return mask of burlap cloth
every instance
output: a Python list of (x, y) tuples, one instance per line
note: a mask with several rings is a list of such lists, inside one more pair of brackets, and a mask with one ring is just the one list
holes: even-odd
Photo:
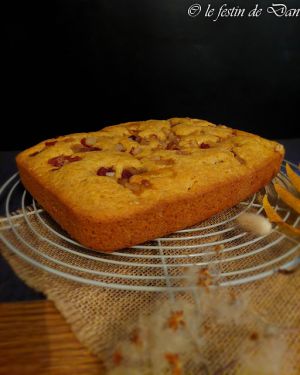
[[(128, 333), (128, 327), (131, 327), (141, 314), (151, 314), (162, 301), (168, 301), (169, 295), (161, 293), (129, 291), (118, 290), (86, 285), (60, 278), (28, 264), (13, 253), (1, 241), (1, 252), (19, 277), (31, 287), (42, 292), (53, 302), (64, 317), (81, 343), (102, 360), (106, 360), (108, 355)], [(232, 288), (237, 296), (241, 295), (246, 293), (249, 304), (248, 310), (258, 316), (257, 321), (251, 321), (250, 327), (253, 332), (259, 331), (261, 322), (276, 329), (280, 338), (284, 338), (286, 349), (279, 374), (300, 374), (300, 269), (295, 272), (290, 274), (278, 274), (260, 281)], [(208, 363), (211, 374), (224, 373), (219, 369), (229, 363), (226, 374), (236, 374), (235, 359), (237, 355), (237, 348), (241, 346), (241, 340), (243, 333), (240, 328), (231, 330), (218, 328), (210, 332), (211, 337), (210, 341), (211, 345), (205, 345), (203, 355)], [(16, 240), (14, 234), (8, 229), (5, 233), (5, 237), (21, 249), (24, 245)], [(35, 245), (41, 250), (46, 244), (37, 241)], [(179, 294), (176, 298), (190, 298)], [(28, 237), (33, 235), (28, 232)]]

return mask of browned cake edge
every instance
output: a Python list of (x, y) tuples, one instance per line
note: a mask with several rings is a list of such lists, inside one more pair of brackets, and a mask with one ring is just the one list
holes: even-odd
[(115, 250), (135, 245), (195, 224), (204, 220), (219, 212), (231, 207), (255, 193), (268, 183), (278, 172), (282, 161), (282, 155), (275, 152), (273, 157), (266, 160), (261, 167), (245, 177), (236, 179), (214, 187), (206, 193), (195, 191), (191, 193), (187, 192), (182, 198), (171, 201), (164, 201), (152, 208), (122, 219), (117, 218), (103, 222), (96, 220), (92, 216), (84, 216), (76, 212), (57, 197), (47, 187), (43, 185), (23, 167), (22, 162), (17, 159), (21, 180), (25, 187), (47, 212), (75, 239), (82, 244), (93, 249), (106, 252), (111, 252)]

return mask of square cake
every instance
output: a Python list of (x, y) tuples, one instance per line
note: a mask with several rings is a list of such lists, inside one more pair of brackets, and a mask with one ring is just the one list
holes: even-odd
[(187, 118), (172, 118), (168, 120), (152, 120), (137, 122), (130, 122), (104, 128), (95, 132), (71, 134), (42, 142), (20, 153), (16, 159), (22, 182), (26, 188), (39, 203), (66, 232), (80, 243), (95, 250), (107, 252), (132, 246), (198, 223), (221, 211), (231, 207), (255, 193), (265, 185), (278, 173), (284, 154), (284, 148), (279, 144), (251, 134), (224, 126), (217, 126), (207, 121)]

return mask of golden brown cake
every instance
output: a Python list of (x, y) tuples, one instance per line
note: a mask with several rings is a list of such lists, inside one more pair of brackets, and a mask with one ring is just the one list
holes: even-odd
[(84, 245), (97, 250), (108, 252), (137, 244), (161, 236), (197, 223), (217, 213), (234, 205), (256, 192), (271, 180), (278, 172), (284, 153), (283, 147), (276, 143), (251, 134), (224, 126), (218, 126), (203, 120), (184, 118), (173, 118), (168, 120), (153, 120), (138, 122), (131, 122), (105, 128), (96, 132), (71, 134), (42, 142), (24, 151), (17, 156), (17, 163), (23, 184), (51, 216), (75, 239)]

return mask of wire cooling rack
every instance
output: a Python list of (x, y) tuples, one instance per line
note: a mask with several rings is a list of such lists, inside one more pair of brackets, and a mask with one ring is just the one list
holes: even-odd
[[(272, 183), (249, 199), (193, 227), (178, 231), (168, 236), (110, 254), (96, 252), (81, 245), (72, 239), (64, 232), (23, 188), (16, 172), (0, 189), (0, 195), (4, 201), (5, 209), (5, 216), (2, 220), (0, 238), (11, 251), (33, 266), (61, 277), (86, 284), (117, 289), (143, 291), (187, 291), (194, 287), (191, 283), (191, 271), (199, 269), (208, 269), (220, 286), (239, 285), (264, 278), (292, 265), (298, 260), (300, 244), (297, 240), (286, 236), (274, 228), (269, 235), (258, 237), (244, 231), (236, 223), (236, 219), (244, 212), (262, 213), (261, 196), (267, 191), (270, 196), (274, 195)], [(300, 217), (293, 214), (292, 210), (275, 199), (274, 207), (284, 219), (296, 227), (299, 223)], [(289, 181), (283, 170), (276, 177), (286, 188), (291, 189)], [(16, 203), (20, 209), (16, 212), (11, 212)]]

